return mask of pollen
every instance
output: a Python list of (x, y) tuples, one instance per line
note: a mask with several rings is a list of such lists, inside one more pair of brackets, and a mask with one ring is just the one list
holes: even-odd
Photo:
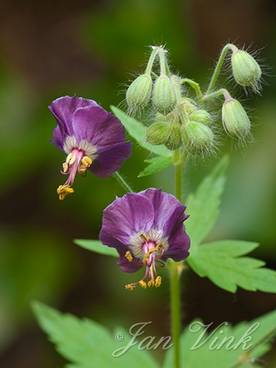
[(155, 287), (160, 287), (162, 280), (161, 276), (157, 276), (155, 280)]
[(125, 287), (127, 290), (132, 291), (135, 289), (136, 285), (135, 283), (129, 283), (131, 284), (126, 284)]
[(66, 185), (60, 185), (57, 189), (57, 193), (59, 197), (59, 200), (64, 200), (65, 197), (70, 194), (74, 193), (74, 189), (68, 185), (64, 184)]
[(125, 256), (126, 259), (130, 262), (134, 261), (133, 260), (133, 257), (130, 251), (127, 251), (124, 256)]
[(147, 288), (147, 284), (144, 280), (140, 280), (138, 283), (140, 287), (145, 288), (143, 289)]
[(86, 171), (91, 165), (93, 161), (90, 156), (84, 156), (81, 160), (80, 164), (78, 169), (79, 173), (85, 173)]

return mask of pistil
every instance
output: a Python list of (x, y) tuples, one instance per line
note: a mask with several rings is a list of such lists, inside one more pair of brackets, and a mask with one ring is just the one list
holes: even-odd
[(85, 155), (84, 151), (78, 148), (74, 148), (68, 155), (65, 162), (63, 164), (63, 169), (62, 173), (69, 176), (68, 177), (65, 183), (57, 188), (57, 193), (60, 200), (64, 200), (67, 195), (74, 193), (74, 189), (72, 187), (72, 183), (73, 185), (77, 173), (84, 174), (91, 165), (93, 161), (91, 157)]

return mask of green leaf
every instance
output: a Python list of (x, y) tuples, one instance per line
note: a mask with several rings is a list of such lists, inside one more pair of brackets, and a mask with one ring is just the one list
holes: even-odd
[(276, 292), (276, 271), (261, 267), (265, 265), (263, 261), (247, 257), (241, 257), (257, 247), (256, 243), (234, 240), (225, 240), (210, 243), (200, 246), (195, 253), (190, 256), (187, 261), (193, 270), (202, 277), (207, 277), (217, 286), (230, 292), (236, 292), (238, 286), (246, 290), (253, 291)]
[(154, 145), (147, 143), (146, 138), (146, 128), (143, 124), (132, 117), (129, 116), (121, 110), (115, 106), (111, 106), (111, 109), (116, 117), (120, 120), (131, 137), (135, 139), (141, 147), (160, 156), (168, 157), (172, 156), (171, 151), (167, 149), (164, 145)]
[(199, 186), (195, 194), (191, 194), (188, 198), (187, 203), (187, 209), (190, 216), (186, 223), (186, 229), (191, 239), (191, 254), (196, 251), (199, 245), (212, 229), (217, 219), (219, 212), (219, 208), (225, 183), (225, 171), (228, 165), (228, 158), (226, 155), (219, 163), (212, 172), (210, 176), (207, 176)]
[(117, 251), (113, 248), (103, 245), (100, 241), (96, 240), (76, 239), (75, 238), (74, 243), (80, 246), (85, 249), (95, 252), (99, 254), (116, 257), (118, 257), (118, 255)]
[[(205, 327), (201, 321), (194, 321), (187, 327), (181, 337), (181, 347), (183, 359), (181, 361), (181, 368), (200, 368), (204, 367), (209, 368), (217, 367), (222, 368), (231, 368), (238, 367), (242, 368), (257, 367), (252, 362), (259, 358), (269, 350), (271, 345), (271, 338), (276, 332), (276, 313), (275, 311), (249, 322), (243, 322), (235, 326), (222, 324), (215, 328), (211, 323), (212, 332), (207, 333)], [(169, 368), (173, 367), (173, 353), (172, 349), (166, 353), (163, 368)], [(243, 364), (236, 365), (241, 359), (245, 360)], [(246, 336), (250, 337), (245, 345)], [(225, 343), (222, 345), (223, 339)]]
[(88, 368), (95, 367), (108, 368), (112, 367), (117, 368), (141, 368), (141, 366), (151, 368), (157, 368), (156, 364), (148, 352), (139, 350), (137, 346), (131, 348), (124, 354), (116, 358), (111, 355), (118, 348), (127, 344), (125, 341), (121, 342), (116, 339), (116, 335), (112, 335), (109, 331), (99, 324), (91, 320), (85, 319), (79, 319), (72, 315), (66, 314), (64, 315), (59, 312), (40, 303), (33, 303), (33, 309), (35, 314), (42, 329), (48, 334), (50, 341), (54, 343), (58, 352), (70, 362), (67, 368)]
[(144, 161), (150, 164), (143, 170), (143, 171), (139, 173), (138, 177), (142, 177), (152, 175), (161, 171), (165, 169), (170, 166), (172, 162), (172, 158), (170, 157), (166, 157), (159, 156), (152, 158)]

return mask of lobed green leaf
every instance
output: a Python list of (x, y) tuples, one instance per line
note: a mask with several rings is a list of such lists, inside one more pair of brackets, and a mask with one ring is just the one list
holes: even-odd
[(156, 156), (156, 157), (146, 160), (144, 161), (150, 164), (143, 170), (143, 171), (138, 174), (138, 177), (142, 177), (152, 175), (161, 171), (165, 169), (171, 165), (172, 163), (172, 159), (173, 158), (169, 157)]
[(272, 270), (262, 267), (266, 264), (263, 261), (247, 257), (241, 257), (257, 247), (256, 243), (234, 240), (225, 240), (210, 243), (200, 246), (195, 253), (190, 256), (187, 261), (193, 270), (201, 277), (207, 277), (216, 285), (221, 288), (234, 293), (240, 287), (246, 290), (253, 291), (276, 292), (276, 272)]
[[(33, 309), (35, 314), (42, 329), (48, 334), (50, 341), (54, 343), (58, 352), (71, 363), (66, 367), (70, 368), (88, 368), (95, 367), (108, 368), (112, 367), (117, 368), (139, 368), (142, 366), (150, 368), (157, 368), (157, 365), (148, 352), (139, 350), (137, 347), (133, 347), (120, 357), (113, 357), (112, 353), (122, 345), (120, 341), (106, 329), (99, 324), (91, 320), (85, 319), (79, 319), (72, 315), (66, 314), (65, 315), (47, 306), (40, 303), (33, 303)], [(123, 346), (127, 344), (124, 340)]]
[[(185, 330), (181, 337), (181, 351), (182, 353), (181, 368), (200, 368), (204, 367), (209, 368), (217, 367), (222, 368), (226, 368), (243, 367), (241, 368), (257, 367), (252, 362), (256, 361), (270, 349), (272, 341), (271, 337), (275, 336), (276, 330), (276, 312), (274, 311), (249, 322), (243, 322), (235, 326), (227, 325), (221, 325), (214, 329), (209, 333), (207, 333), (204, 325), (199, 321), (192, 322)], [(172, 349), (166, 353), (163, 368), (169, 368), (173, 367), (173, 353)], [(246, 336), (250, 336), (245, 346)], [(244, 364), (237, 364), (243, 359)], [(224, 338), (226, 343), (222, 344)], [(194, 345), (197, 341), (199, 343)], [(222, 343), (221, 347), (218, 346)]]
[(75, 238), (74, 243), (83, 248), (94, 252), (99, 254), (104, 255), (116, 257), (118, 257), (118, 255), (117, 251), (113, 248), (103, 245), (100, 241), (96, 240), (80, 239), (76, 239)]
[(121, 110), (115, 106), (111, 106), (111, 109), (116, 117), (121, 121), (129, 135), (136, 140), (139, 145), (145, 149), (160, 156), (168, 157), (172, 156), (171, 151), (167, 149), (164, 145), (152, 145), (146, 141), (146, 127), (140, 122), (132, 117), (131, 117)]
[(212, 229), (217, 219), (219, 212), (219, 208), (225, 183), (225, 172), (228, 165), (228, 158), (226, 155), (214, 169), (211, 174), (204, 179), (195, 193), (190, 195), (187, 200), (187, 211), (190, 216), (186, 223), (186, 230), (191, 239), (191, 254), (196, 251), (199, 245)]

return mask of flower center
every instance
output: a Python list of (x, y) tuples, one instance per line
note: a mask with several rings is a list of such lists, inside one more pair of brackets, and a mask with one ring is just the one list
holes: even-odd
[(124, 287), (129, 290), (132, 290), (138, 285), (143, 288), (152, 287), (159, 287), (161, 284), (161, 276), (157, 276), (156, 262), (160, 260), (164, 252), (168, 247), (168, 243), (166, 239), (162, 237), (162, 233), (157, 230), (152, 230), (146, 234), (142, 232), (137, 234), (130, 239), (129, 251), (126, 252), (125, 256), (129, 262), (133, 262), (134, 256), (142, 261), (146, 268), (144, 276), (140, 281), (133, 283), (128, 284)]
[(61, 201), (69, 194), (73, 193), (74, 189), (71, 187), (74, 182), (77, 173), (84, 174), (91, 165), (94, 160), (89, 156), (85, 155), (85, 150), (78, 148), (73, 148), (67, 157), (65, 162), (63, 164), (63, 169), (62, 173), (69, 176), (68, 177), (65, 183), (57, 188), (57, 193)]

